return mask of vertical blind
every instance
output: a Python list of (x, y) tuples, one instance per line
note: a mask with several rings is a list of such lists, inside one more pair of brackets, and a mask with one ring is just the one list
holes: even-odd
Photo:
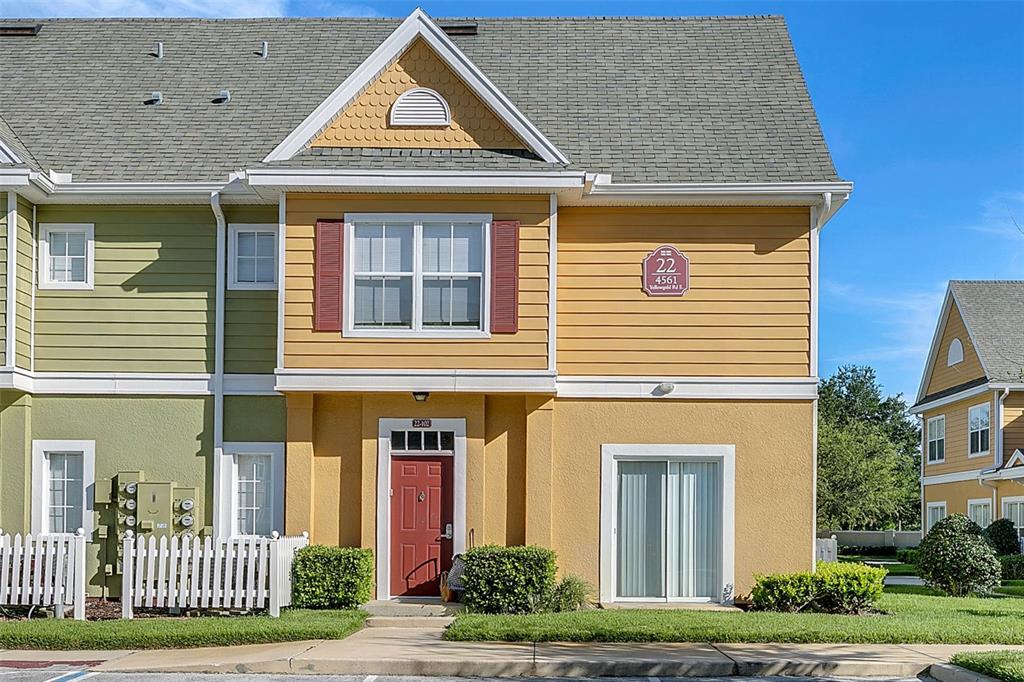
[(617, 591), (620, 598), (717, 598), (720, 585), (721, 567), (721, 525), (722, 493), (721, 468), (719, 462), (699, 461), (623, 461), (618, 464), (617, 554)]

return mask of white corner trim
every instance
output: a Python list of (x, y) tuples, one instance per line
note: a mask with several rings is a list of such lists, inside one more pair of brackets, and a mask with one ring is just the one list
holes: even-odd
[[(390, 550), (391, 470), (390, 431), (395, 430), (407, 430), (412, 428), (412, 419), (380, 418), (379, 422), (378, 441), (376, 508), (376, 583), (378, 600), (390, 599)], [(466, 516), (467, 463), (466, 419), (432, 419), (432, 429), (455, 431), (455, 443), (453, 469), (453, 554), (465, 553), (468, 530)]]
[(46, 456), (47, 452), (81, 452), (83, 460), (83, 527), (87, 541), (90, 541), (94, 527), (95, 491), (95, 440), (32, 440), (32, 468), (31, 472), (32, 496), (30, 501), (31, 531), (34, 534), (48, 533), (48, 516), (46, 512), (49, 502), (47, 479), (49, 474)]
[(810, 319), (809, 342), (809, 360), (811, 376), (818, 376), (819, 356), (819, 254), (820, 228), (816, 227), (817, 209), (813, 208), (809, 211), (811, 216), (810, 243)]
[[(214, 391), (212, 373), (145, 373), (33, 372), (17, 368), (4, 368), (0, 373), (0, 389), (15, 389), (34, 394), (121, 395), (212, 395)], [(275, 380), (273, 374), (224, 374), (224, 391), (225, 395), (278, 395), (274, 388)]]
[(555, 376), (548, 371), (484, 370), (316, 370), (278, 368), (276, 372), (277, 382), (275, 388), (279, 391), (331, 391), (408, 392), (414, 391), (515, 393), (519, 392), (542, 393), (555, 393)]
[[(279, 224), (230, 223), (228, 227), (227, 262), (227, 289), (232, 290), (278, 290), (278, 281), (281, 281), (278, 263), (280, 250), (278, 242), (279, 238)], [(274, 256), (275, 262), (273, 282), (246, 282), (238, 281), (237, 264), (238, 253), (237, 238), (239, 232), (245, 232), (268, 233), (274, 235)]]
[(278, 289), (276, 319), (277, 330), (276, 335), (276, 360), (275, 367), (284, 367), (285, 306), (285, 295), (286, 287), (284, 286), (286, 269), (287, 223), (287, 193), (282, 190), (279, 194), (278, 211), (278, 282), (283, 284)]
[(549, 195), (549, 247), (548, 262), (549, 266), (548, 297), (548, 343), (547, 347), (548, 361), (548, 370), (553, 373), (557, 371), (557, 283), (558, 243), (557, 239), (558, 229), (558, 196), (555, 192)]
[(617, 495), (616, 466), (618, 461), (634, 459), (667, 460), (692, 458), (718, 460), (722, 466), (722, 493), (721, 582), (719, 594), (723, 603), (731, 603), (734, 597), (735, 573), (735, 445), (720, 444), (603, 444), (601, 448), (599, 597), (602, 604), (617, 601), (615, 593), (616, 577), (616, 548), (615, 544)]
[(968, 389), (937, 399), (911, 407), (909, 410), (912, 414), (920, 415), (927, 411), (984, 394), (995, 387), (991, 384), (983, 384), (978, 386)]
[(16, 363), (15, 343), (16, 339), (16, 296), (17, 253), (18, 194), (13, 191), (7, 191), (6, 236), (6, 281), (5, 285), (7, 298), (6, 303), (5, 366), (14, 367)]
[(404, 51), (417, 38), (423, 39), (456, 74), (529, 148), (546, 161), (566, 165), (569, 159), (557, 149), (469, 59), (454, 43), (421, 9), (417, 8), (324, 101), (272, 151), (263, 159), (264, 163), (290, 159), (304, 147), (359, 95), (361, 91)]
[[(95, 229), (93, 223), (40, 223), (38, 282), (38, 289), (94, 290), (95, 249)], [(50, 278), (50, 234), (55, 231), (77, 232), (85, 234), (86, 240), (86, 278), (84, 282), (75, 282), (55, 281)]]
[[(788, 400), (813, 400), (817, 398), (817, 377), (631, 377), (607, 376), (563, 376), (557, 378), (557, 395), (561, 398), (643, 398), (665, 400), (710, 399), (765, 399)], [(667, 385), (672, 385), (672, 390), (668, 393), (662, 389)]]
[(237, 489), (238, 481), (236, 455), (243, 454), (268, 455), (272, 460), (271, 482), (272, 514), (272, 529), (284, 533), (285, 446), (284, 442), (224, 442), (222, 450), (214, 460), (214, 509), (213, 518), (215, 538), (235, 537), (239, 536), (237, 525), (238, 513), (238, 500)]

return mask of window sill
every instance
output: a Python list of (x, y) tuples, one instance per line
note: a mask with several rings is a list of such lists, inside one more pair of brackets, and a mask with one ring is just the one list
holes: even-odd
[(39, 290), (94, 290), (94, 284), (91, 282), (77, 282), (67, 283), (49, 282), (41, 281), (38, 285)]
[(968, 459), (975, 459), (990, 456), (991, 452), (987, 450), (982, 452), (972, 454), (968, 452)]
[(928, 460), (925, 464), (929, 466), (934, 465), (944, 464), (946, 459), (942, 458), (944, 459)]
[(227, 289), (230, 290), (245, 290), (268, 291), (275, 291), (279, 288), (276, 282), (272, 282), (268, 283), (264, 282), (259, 283), (241, 282), (228, 282)]
[(489, 331), (475, 330), (454, 330), (450, 331), (434, 330), (403, 330), (399, 329), (382, 331), (363, 329), (348, 329), (343, 332), (342, 337), (356, 338), (405, 339), (409, 340), (428, 339), (488, 339), (492, 337)]

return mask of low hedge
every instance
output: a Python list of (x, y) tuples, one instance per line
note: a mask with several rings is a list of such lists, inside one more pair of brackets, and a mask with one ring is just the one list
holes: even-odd
[(917, 563), (919, 553), (917, 548), (902, 548), (897, 550), (896, 556), (898, 561), (901, 563), (913, 565)]
[(999, 559), (1001, 566), (1001, 574), (1002, 580), (1024, 580), (1024, 555), (1018, 554), (1000, 556)]
[(865, 546), (845, 545), (839, 547), (839, 555), (846, 555), (869, 556), (884, 557), (897, 556), (897, 548), (893, 546)]
[(556, 556), (552, 550), (536, 546), (510, 546), (487, 545), (469, 550), (464, 554), (465, 568), (462, 579), (464, 586), (463, 601), (468, 611), (491, 614), (519, 614), (534, 613), (547, 610), (551, 603), (555, 586)]
[(374, 583), (374, 563), (372, 551), (368, 549), (319, 545), (310, 545), (297, 551), (292, 569), (292, 590), (294, 606), (299, 608), (326, 609), (354, 609), (370, 599)]
[(790, 612), (810, 611), (843, 614), (854, 614), (861, 613), (873, 607), (882, 594), (887, 572), (883, 569), (855, 563), (825, 563), (819, 565), (814, 574), (808, 572), (757, 576), (751, 595), (756, 610)]

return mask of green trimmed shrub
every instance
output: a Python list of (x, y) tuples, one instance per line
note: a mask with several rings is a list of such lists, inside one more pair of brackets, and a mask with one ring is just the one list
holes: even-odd
[(356, 608), (371, 598), (374, 581), (374, 561), (371, 549), (318, 545), (310, 545), (297, 551), (292, 569), (292, 590), (294, 606), (299, 608), (348, 609)]
[(1009, 581), (1024, 580), (1024, 555), (1018, 554), (1000, 556), (998, 559), (1001, 565), (1001, 576), (1003, 581)]
[(992, 522), (984, 531), (984, 537), (995, 550), (998, 555), (1013, 555), (1020, 554), (1020, 548), (1018, 532), (1012, 520), (1003, 518)]
[(917, 563), (918, 555), (918, 548), (902, 548), (897, 550), (897, 560), (902, 563), (913, 565)]
[(803, 610), (811, 604), (817, 594), (817, 582), (813, 573), (792, 573), (788, 574), (755, 575), (755, 583), (751, 595), (754, 608), (758, 610), (792, 613)]
[(842, 614), (852, 614), (861, 613), (873, 607), (882, 594), (886, 570), (855, 563), (820, 563), (815, 573), (807, 572), (758, 576), (751, 594), (754, 608), (758, 610), (787, 612), (812, 611)]
[(592, 591), (591, 585), (580, 577), (573, 575), (566, 575), (554, 586), (548, 606), (548, 610), (555, 612), (565, 612), (581, 610), (589, 605), (589, 598)]
[(937, 522), (923, 539), (919, 547), (918, 572), (927, 585), (951, 595), (961, 597), (976, 593), (981, 594), (989, 593), (1000, 582), (1001, 566), (992, 547), (983, 537), (980, 527), (963, 514), (953, 514)]
[(844, 545), (839, 547), (839, 555), (845, 555), (868, 556), (881, 557), (895, 557), (897, 554), (897, 548), (893, 546), (866, 546)]
[(542, 611), (550, 604), (555, 585), (556, 555), (552, 550), (536, 546), (507, 546), (487, 545), (469, 550), (465, 553), (464, 587), (463, 600), (468, 611), (491, 614), (524, 614)]

